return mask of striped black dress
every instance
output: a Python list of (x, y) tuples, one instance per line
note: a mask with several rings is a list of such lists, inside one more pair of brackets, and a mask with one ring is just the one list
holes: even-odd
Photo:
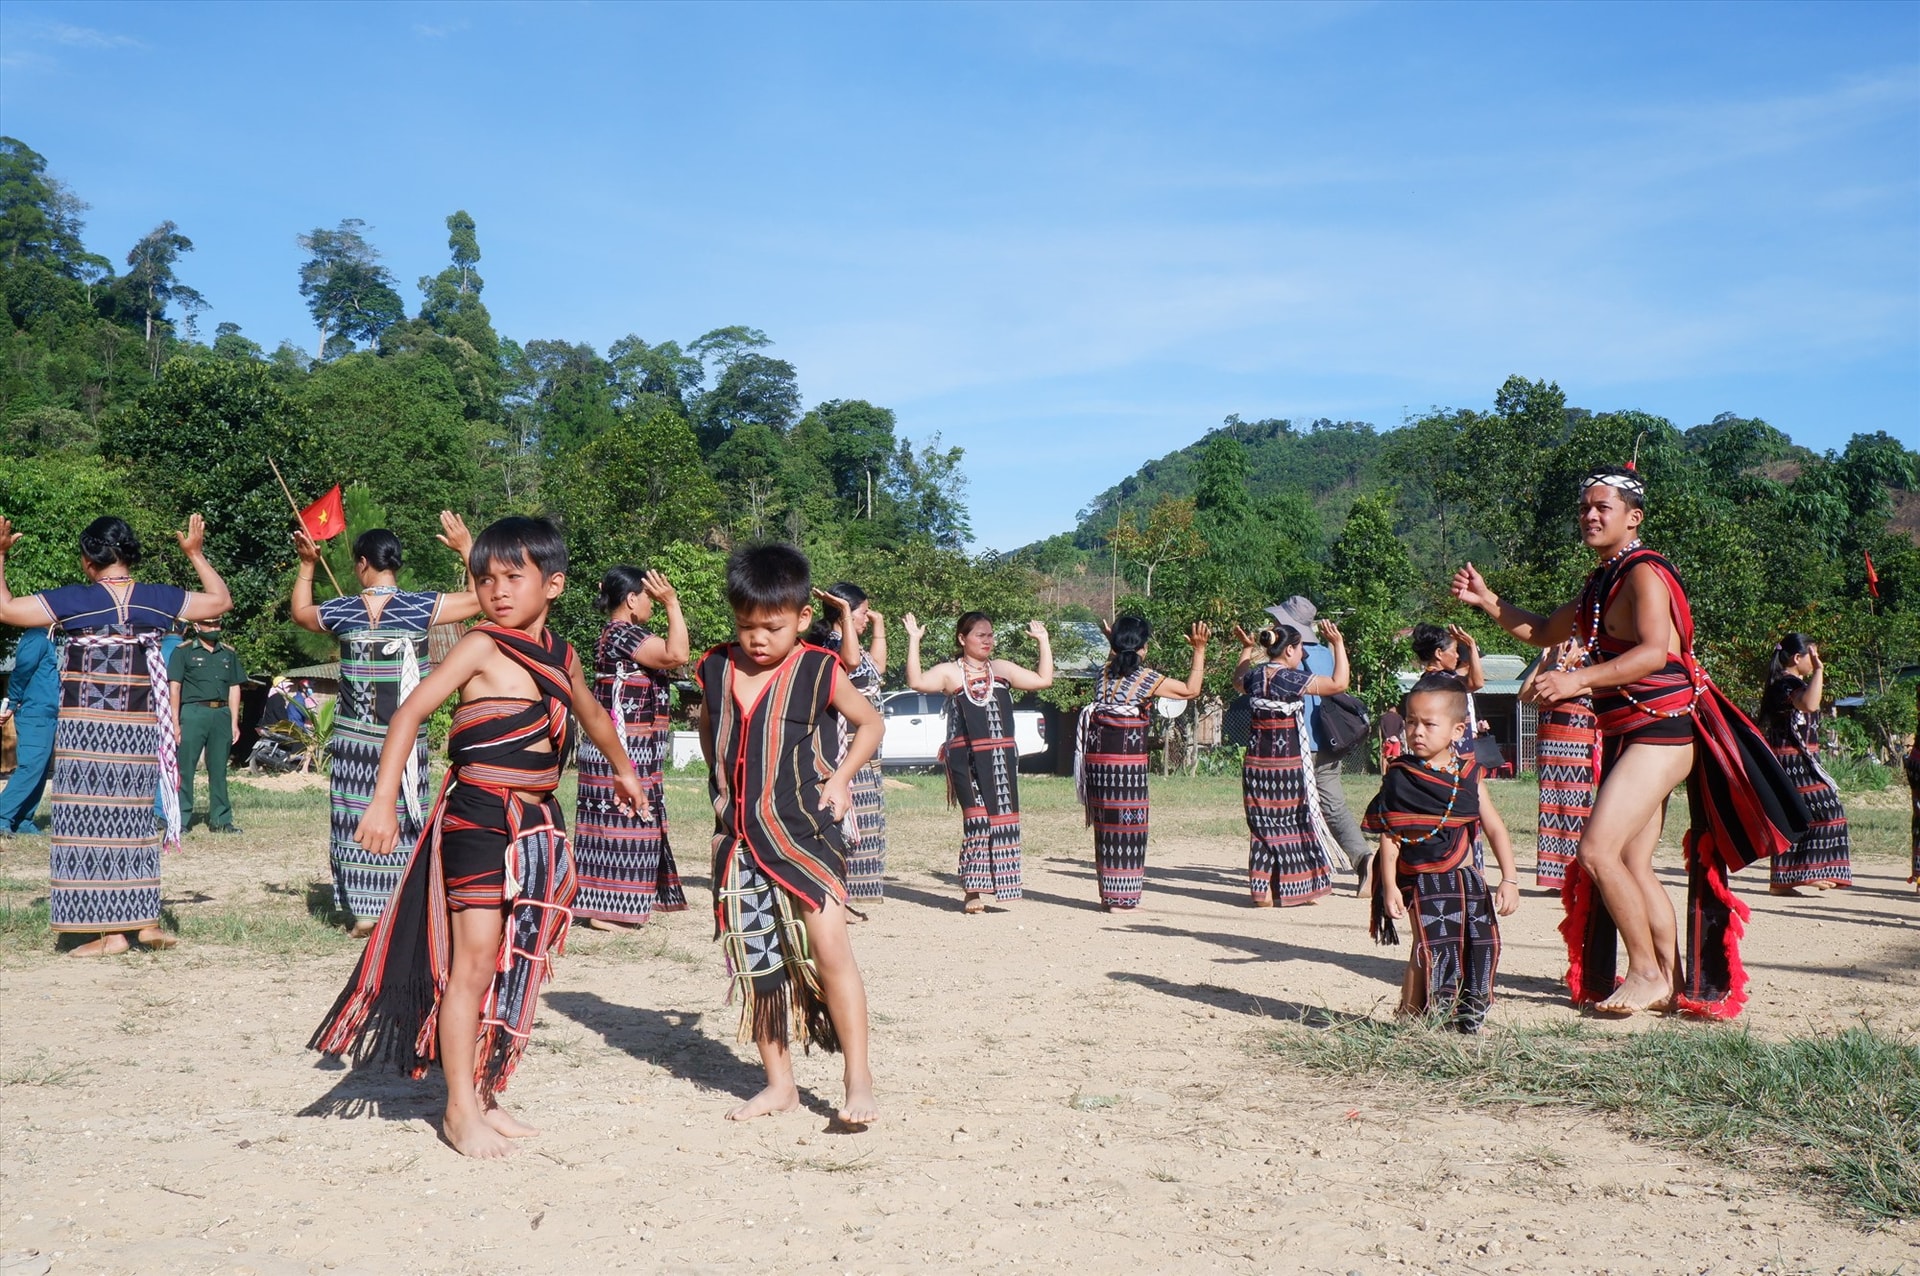
[(55, 932), (114, 933), (158, 925), (161, 913), (160, 858), (164, 836), (177, 847), (178, 823), (164, 830), (155, 817), (156, 792), (164, 798), (177, 792), (177, 758), (165, 666), (158, 653), (160, 639), (177, 621), (186, 604), (186, 592), (170, 585), (130, 583), (121, 590), (90, 582), (38, 594), (48, 618), (67, 638), (54, 743), (51, 795), (50, 923)]
[(1770, 881), (1773, 886), (1794, 886), (1817, 882), (1831, 882), (1843, 887), (1852, 885), (1849, 829), (1834, 782), (1817, 763), (1820, 746), (1816, 717), (1799, 710), (1792, 701), (1804, 692), (1808, 683), (1794, 675), (1781, 675), (1770, 681), (1763, 694), (1759, 725), (1812, 817), (1806, 834), (1794, 847), (1771, 856)]
[(1101, 905), (1121, 909), (1137, 907), (1142, 897), (1149, 830), (1149, 731), (1145, 703), (1163, 675), (1143, 666), (1118, 679), (1103, 671), (1096, 684), (1093, 702), (1083, 712), (1078, 744), (1078, 770), (1087, 821), (1093, 830), (1095, 866)]
[(669, 841), (663, 787), (663, 765), (669, 740), (669, 675), (639, 663), (638, 654), (652, 632), (636, 624), (615, 621), (605, 626), (596, 644), (593, 685), (596, 698), (612, 719), (647, 798), (646, 807), (629, 815), (618, 808), (611, 764), (589, 738), (580, 740), (575, 842), (580, 887), (574, 906), (574, 915), (630, 925), (645, 925), (654, 910), (681, 911), (687, 904)]
[(345, 595), (319, 604), (320, 624), (340, 642), (340, 685), (329, 750), (331, 760), (329, 857), (337, 908), (358, 920), (376, 920), (382, 915), (405, 870), (408, 857), (422, 831), (430, 801), (428, 732), (424, 723), (417, 734), (396, 807), (399, 835), (393, 855), (376, 855), (362, 849), (355, 840), (356, 829), (371, 800), (393, 711), (431, 670), (427, 638), (442, 595), (433, 592), (397, 591), (388, 594), (376, 622), (366, 594)]

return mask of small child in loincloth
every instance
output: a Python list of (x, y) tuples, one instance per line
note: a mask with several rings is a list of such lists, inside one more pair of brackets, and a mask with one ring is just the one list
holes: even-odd
[[(1398, 1009), (1403, 1016), (1447, 1011), (1462, 1032), (1478, 1032), (1491, 1002), (1500, 946), (1497, 917), (1512, 914), (1518, 907), (1518, 884), (1508, 834), (1487, 792), (1483, 770), (1471, 755), (1461, 756), (1454, 747), (1466, 730), (1467, 692), (1457, 676), (1443, 673), (1424, 675), (1407, 696), (1404, 709), (1406, 750), (1388, 765), (1380, 791), (1369, 805), (1361, 827), (1380, 837), (1369, 932), (1382, 944), (1398, 943), (1394, 920), (1412, 915), (1415, 936)], [(1472, 856), (1475, 838), (1482, 828), (1502, 874), (1497, 892), (1490, 892)]]

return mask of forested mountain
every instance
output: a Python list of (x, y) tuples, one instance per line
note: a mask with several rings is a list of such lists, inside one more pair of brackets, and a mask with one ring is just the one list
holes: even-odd
[[(16, 139), (0, 139), (0, 296), (9, 320), (0, 378), (0, 508), (30, 535), (9, 566), (14, 589), (37, 589), (72, 578), (77, 530), (100, 512), (121, 512), (151, 548), (150, 574), (180, 578), (186, 569), (165, 533), (197, 509), (209, 518), (211, 555), (235, 589), (234, 636), (249, 661), (266, 668), (319, 653), (287, 619), (292, 513), (269, 464), (271, 458), (302, 505), (341, 482), (353, 532), (388, 525), (402, 537), (412, 582), (456, 585), (460, 568), (434, 540), (442, 507), (480, 523), (511, 512), (548, 513), (566, 526), (575, 564), (559, 617), (570, 638), (589, 641), (598, 626), (588, 606), (599, 573), (615, 562), (661, 563), (686, 592), (698, 642), (719, 640), (728, 621), (717, 588), (726, 548), (741, 538), (781, 537), (805, 546), (826, 582), (848, 574), (893, 588), (892, 606), (946, 615), (990, 598), (1015, 611), (1032, 606), (1031, 571), (970, 555), (961, 449), (905, 440), (891, 410), (858, 399), (803, 404), (797, 370), (753, 327), (728, 326), (682, 342), (625, 336), (602, 352), (583, 342), (501, 336), (485, 303), (481, 230), (464, 210), (449, 215), (446, 264), (418, 278), (414, 311), (358, 218), (295, 235), (307, 259), (285, 283), (304, 297), (315, 326), (310, 349), (283, 343), (271, 353), (226, 322), (204, 340), (195, 320), (210, 304), (189, 282), (193, 241), (166, 220), (125, 254), (125, 271), (83, 242), (85, 203), (51, 174), (44, 158)], [(345, 583), (346, 537), (328, 547)]]
[[(589, 604), (599, 573), (620, 561), (663, 566), (686, 597), (697, 647), (728, 632), (720, 579), (726, 549), (741, 538), (790, 538), (813, 555), (819, 580), (858, 579), (892, 617), (913, 609), (932, 621), (978, 606), (1006, 620), (1142, 611), (1157, 623), (1155, 660), (1181, 665), (1179, 631), (1194, 619), (1255, 622), (1263, 605), (1306, 592), (1347, 628), (1361, 695), (1384, 704), (1408, 655), (1400, 635), (1416, 617), (1467, 622), (1501, 649), (1513, 645), (1445, 597), (1451, 570), (1470, 557), (1504, 595), (1540, 608), (1571, 598), (1589, 564), (1571, 528), (1578, 478), (1590, 465), (1638, 456), (1650, 489), (1646, 538), (1671, 555), (1692, 589), (1704, 655), (1716, 678), (1750, 704), (1778, 633), (1806, 629), (1824, 645), (1832, 694), (1869, 696), (1867, 722), (1881, 737), (1912, 722), (1913, 694), (1894, 685), (1902, 666), (1920, 665), (1920, 459), (1887, 431), (1856, 434), (1841, 451), (1816, 455), (1760, 420), (1726, 416), (1686, 430), (1647, 414), (1570, 408), (1557, 384), (1514, 377), (1496, 392), (1492, 411), (1441, 410), (1386, 432), (1360, 422), (1228, 421), (1093, 500), (1074, 530), (1007, 556), (971, 556), (961, 450), (903, 439), (893, 412), (860, 399), (804, 404), (797, 371), (758, 329), (731, 325), (684, 341), (626, 336), (608, 346), (502, 336), (484, 301), (482, 229), (462, 210), (447, 216), (448, 259), (416, 280), (414, 308), (357, 218), (296, 233), (306, 260), (286, 281), (309, 305), (314, 341), (267, 351), (230, 323), (202, 335), (194, 321), (210, 304), (191, 284), (191, 229), (165, 220), (114, 260), (88, 249), (83, 204), (23, 142), (0, 138), (0, 299), (8, 318), (0, 377), (0, 507), (29, 537), (8, 564), (15, 591), (71, 581), (78, 529), (105, 511), (127, 516), (151, 549), (143, 574), (187, 582), (168, 533), (196, 509), (210, 520), (210, 554), (233, 585), (237, 611), (228, 628), (254, 669), (302, 663), (325, 650), (287, 620), (292, 520), (269, 457), (302, 504), (343, 483), (351, 530), (390, 525), (406, 545), (410, 581), (451, 587), (460, 569), (432, 539), (442, 507), (482, 522), (509, 512), (545, 512), (563, 522), (575, 562), (557, 623), (578, 644), (598, 629)], [(329, 557), (345, 582), (346, 541), (333, 541)], [(1219, 650), (1211, 679), (1222, 690), (1231, 652)]]

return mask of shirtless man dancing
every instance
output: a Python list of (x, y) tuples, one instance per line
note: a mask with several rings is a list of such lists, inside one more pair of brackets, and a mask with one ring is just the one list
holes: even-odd
[[(1753, 754), (1763, 743), (1751, 724), (1714, 687), (1694, 658), (1691, 610), (1681, 583), (1666, 559), (1641, 545), (1637, 534), (1644, 517), (1645, 483), (1631, 468), (1601, 467), (1585, 477), (1578, 515), (1583, 542), (1600, 560), (1578, 599), (1543, 617), (1499, 599), (1470, 562), (1452, 579), (1453, 596), (1484, 611), (1520, 640), (1545, 648), (1575, 638), (1592, 654), (1585, 668), (1542, 673), (1533, 682), (1533, 699), (1545, 706), (1591, 695), (1604, 741), (1600, 784), (1568, 883), (1570, 982), (1574, 1000), (1612, 1014), (1680, 1008), (1712, 1017), (1732, 1017), (1745, 1002), (1745, 979), (1736, 948), (1747, 911), (1726, 886), (1725, 873), (1788, 846), (1805, 829), (1805, 816), (1783, 775)], [(1682, 969), (1675, 909), (1652, 866), (1669, 798), (1690, 775), (1689, 892), (1688, 960)], [(1625, 979), (1613, 987), (1615, 928), (1629, 957)]]

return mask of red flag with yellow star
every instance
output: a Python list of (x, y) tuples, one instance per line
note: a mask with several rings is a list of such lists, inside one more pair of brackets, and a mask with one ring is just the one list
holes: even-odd
[(314, 541), (323, 541), (345, 532), (346, 526), (341, 487), (337, 484), (321, 498), (301, 511), (300, 516), (305, 531)]

